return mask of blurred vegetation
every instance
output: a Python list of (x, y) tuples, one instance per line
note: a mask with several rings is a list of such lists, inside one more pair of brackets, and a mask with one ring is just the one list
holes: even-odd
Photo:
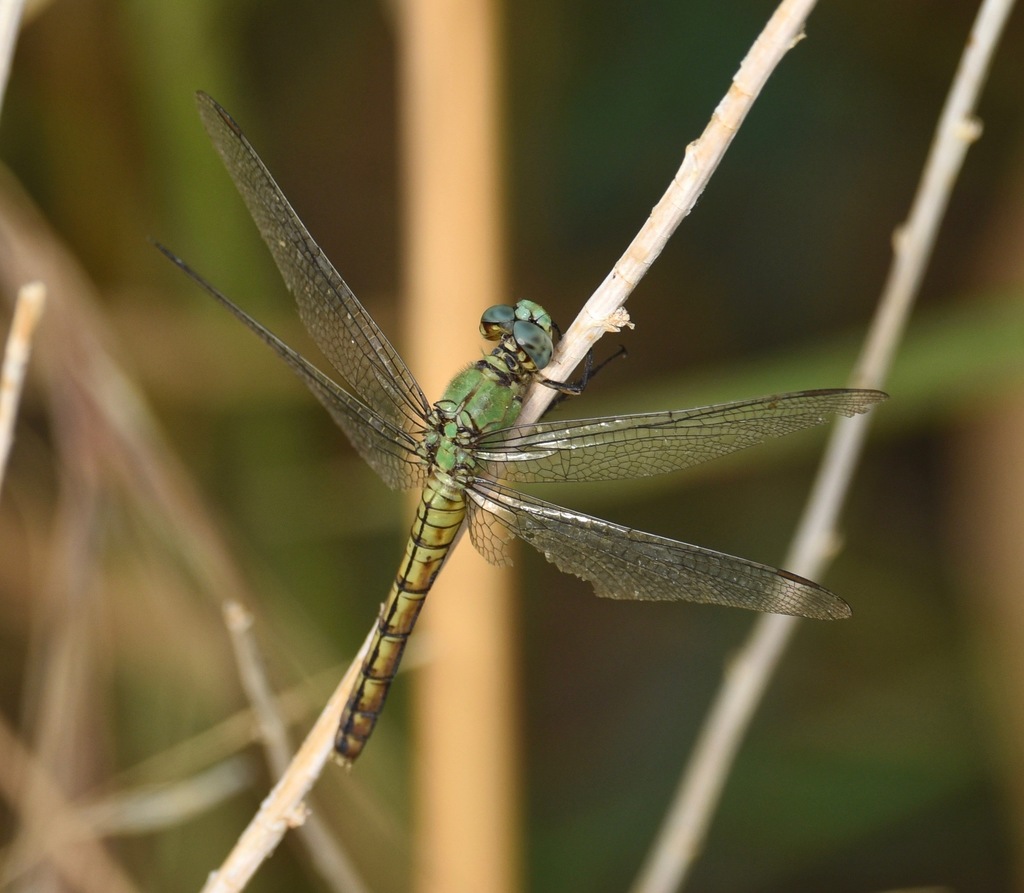
[[(316, 404), (269, 352), (157, 255), (147, 236), (168, 244), (293, 346), (317, 357), (193, 110), (193, 90), (206, 89), (235, 114), (314, 235), (385, 330), (396, 333), (402, 271), (395, 96), (397, 53), (387, 3), (56, 1), (27, 26), (19, 45), (0, 130), (0, 155), (96, 285), (109, 349), (142, 391), (242, 566), (276, 685), (305, 682), (308, 712), (362, 637), (393, 572), (407, 523), (403, 500), (377, 483)], [(692, 887), (703, 891), (863, 890), (934, 884), (975, 891), (1011, 889), (1024, 843), (1008, 816), (1024, 813), (999, 755), (1004, 722), (986, 670), (961, 530), (974, 523), (955, 494), (952, 439), (1022, 394), (1024, 355), (1020, 212), (1024, 127), (1019, 82), (1024, 20), (1015, 17), (981, 102), (984, 136), (971, 151), (866, 460), (846, 511), (844, 550), (826, 582), (854, 606), (852, 622), (806, 626), (767, 698), (731, 782)], [(905, 215), (975, 4), (822, 4), (803, 42), (782, 64), (701, 201), (628, 305), (637, 328), (618, 337), (630, 353), (561, 414), (586, 415), (681, 406), (844, 382), (889, 263), (891, 232)], [(510, 294), (481, 296), (480, 305), (530, 296), (567, 324), (645, 219), (774, 4), (754, 1), (526, 2), (508, 5), (505, 72)], [(653, 835), (727, 656), (751, 624), (741, 613), (684, 606), (606, 603), (524, 550), (521, 601), (528, 889), (539, 891), (622, 891)], [(102, 555), (86, 620), (95, 639), (91, 770), (71, 796), (100, 797), (125, 784), (165, 782), (207, 766), (213, 755), (158, 756), (243, 708), (214, 592), (201, 593), (184, 559), (162, 554), (171, 535), (137, 516), (117, 494), (99, 500), (92, 524)], [(544, 495), (608, 518), (767, 562), (779, 563), (811, 478), (820, 437), (811, 435), (652, 484), (570, 488)], [(31, 724), (41, 619), (32, 595), (48, 577), (61, 472), (52, 423), (38, 385), (28, 394), (0, 516), (0, 703), (11, 722)], [(326, 776), (315, 800), (377, 890), (408, 889), (407, 686), (400, 685), (358, 773)], [(205, 814), (171, 828), (115, 838), (114, 850), (145, 890), (195, 889), (224, 855), (267, 788), (260, 756), (250, 748), (253, 785)], [(321, 888), (290, 842), (259, 874), (251, 890)]]

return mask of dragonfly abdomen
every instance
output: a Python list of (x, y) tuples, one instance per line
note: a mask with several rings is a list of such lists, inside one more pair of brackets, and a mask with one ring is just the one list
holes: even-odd
[(381, 608), (374, 637), (352, 694), (343, 711), (334, 748), (344, 760), (351, 763), (358, 757), (375, 726), (424, 601), (445, 559), (466, 514), (465, 498), (463, 492), (435, 474), (429, 478), (421, 496), (402, 562), (387, 599)]

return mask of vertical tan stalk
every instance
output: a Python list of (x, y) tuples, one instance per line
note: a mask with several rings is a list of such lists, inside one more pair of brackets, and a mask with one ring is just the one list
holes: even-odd
[[(475, 322), (486, 305), (506, 300), (503, 269), (499, 134), (498, 4), (493, 0), (406, 0), (399, 5), (400, 89), (404, 191), (406, 301), (402, 347), (429, 398), (435, 400), (459, 364), (480, 354)], [(517, 887), (515, 732), (512, 666), (513, 617), (507, 578), (486, 564), (471, 548), (455, 549), (423, 613), (428, 658), (416, 675), (413, 747), (416, 804), (416, 889), (420, 891), (505, 891)]]

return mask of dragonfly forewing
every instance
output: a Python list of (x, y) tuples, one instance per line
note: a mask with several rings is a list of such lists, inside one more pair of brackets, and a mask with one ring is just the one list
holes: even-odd
[(498, 432), (482, 441), (476, 456), (488, 464), (495, 477), (512, 482), (575, 482), (632, 479), (680, 470), (826, 422), (833, 415), (851, 416), (865, 412), (888, 395), (872, 390), (833, 389), (796, 392), (698, 408), (579, 420), (545, 422)]
[(306, 229), (277, 184), (232, 117), (206, 93), (196, 93), (201, 119), (298, 305), (302, 321), (320, 349), (358, 396), (382, 417), (407, 432), (417, 431), (430, 408), (411, 371)]

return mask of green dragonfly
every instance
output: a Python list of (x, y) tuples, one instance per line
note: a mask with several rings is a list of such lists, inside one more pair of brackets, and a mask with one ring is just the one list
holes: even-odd
[(376, 723), (422, 605), (464, 520), (475, 547), (493, 564), (509, 564), (507, 545), (514, 537), (526, 541), (560, 569), (591, 582), (599, 596), (620, 599), (703, 602), (820, 619), (848, 618), (849, 605), (831, 592), (790, 572), (607, 522), (510, 489), (506, 483), (628, 479), (674, 471), (826, 421), (830, 414), (850, 416), (866, 411), (887, 395), (871, 390), (811, 390), (699, 408), (515, 426), (526, 388), (534, 382), (575, 394), (582, 387), (546, 380), (540, 373), (550, 361), (558, 330), (542, 307), (528, 301), (492, 307), (483, 314), (479, 331), (498, 346), (452, 380), (441, 399), (431, 406), (407, 366), (311, 236), (232, 117), (202, 91), (196, 97), (202, 121), (295, 298), (306, 329), (351, 390), (340, 387), (161, 245), (164, 253), (267, 343), (298, 375), (388, 487), (422, 491), (404, 557), (377, 620), (375, 635), (339, 724), (335, 749), (347, 763), (359, 756)]

